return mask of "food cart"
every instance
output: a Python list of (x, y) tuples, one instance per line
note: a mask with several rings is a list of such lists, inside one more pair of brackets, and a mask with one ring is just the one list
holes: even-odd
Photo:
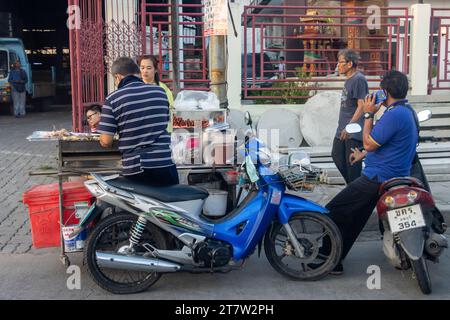
[[(227, 207), (226, 212), (229, 212), (237, 206), (236, 192), (237, 176), (235, 172), (237, 161), (237, 147), (235, 137), (228, 136), (219, 130), (225, 128), (226, 116), (226, 109), (217, 110), (199, 111), (193, 112), (183, 111), (175, 112), (172, 145), (173, 149), (179, 148), (184, 153), (173, 155), (180, 177), (180, 183), (195, 185), (207, 188), (220, 189), (228, 192)], [(58, 166), (56, 172), (32, 172), (33, 175), (54, 175), (58, 176), (59, 196), (59, 215), (61, 248), (60, 255), (61, 262), (66, 266), (70, 266), (70, 261), (66, 247), (63, 233), (64, 219), (63, 183), (70, 177), (81, 176), (88, 178), (90, 173), (117, 174), (121, 173), (121, 154), (118, 149), (118, 141), (115, 139), (111, 148), (104, 148), (100, 146), (98, 136), (94, 135), (72, 133), (66, 131), (58, 133), (50, 132), (36, 132), (29, 137), (29, 141), (50, 140), (57, 140), (57, 154)], [(225, 139), (217, 139), (222, 135)], [(231, 154), (225, 150), (233, 150)], [(230, 143), (233, 143), (233, 147), (229, 148)], [(210, 143), (205, 147), (204, 142)]]

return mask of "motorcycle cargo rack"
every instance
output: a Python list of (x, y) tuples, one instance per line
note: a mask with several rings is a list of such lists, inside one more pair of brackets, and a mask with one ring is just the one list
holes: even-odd
[(321, 170), (312, 166), (306, 167), (299, 165), (293, 165), (291, 166), (284, 166), (280, 167), (278, 172), (280, 176), (283, 180), (287, 187), (291, 190), (299, 192), (313, 192), (315, 188), (319, 183), (320, 180)]

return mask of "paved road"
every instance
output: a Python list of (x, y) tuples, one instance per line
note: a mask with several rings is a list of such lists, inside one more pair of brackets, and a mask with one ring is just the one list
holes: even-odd
[(29, 172), (46, 167), (56, 168), (56, 144), (52, 142), (30, 142), (25, 139), (35, 130), (50, 130), (64, 128), (71, 129), (71, 116), (70, 109), (66, 107), (53, 107), (50, 112), (42, 113), (30, 113), (24, 118), (15, 118), (11, 116), (0, 115), (0, 219), (0, 252), (7, 253), (24, 253), (29, 251), (31, 247), (31, 238), (29, 222), (26, 206), (22, 205), (22, 194), (34, 185), (57, 182), (55, 178), (43, 176), (29, 176)]
[[(434, 290), (432, 295), (424, 296), (420, 291), (416, 281), (410, 271), (401, 272), (390, 266), (382, 253), (380, 240), (358, 241), (344, 263), (345, 273), (340, 276), (330, 276), (317, 282), (303, 282), (293, 281), (278, 274), (269, 264), (264, 254), (259, 259), (256, 254), (248, 260), (243, 269), (226, 274), (165, 274), (149, 291), (134, 295), (116, 296), (102, 290), (92, 282), (82, 264), (82, 258), (79, 253), (71, 260), (81, 267), (80, 290), (68, 290), (67, 282), (72, 273), (67, 275), (65, 267), (58, 261), (58, 252), (54, 250), (45, 250), (39, 253), (18, 254), (0, 254), (0, 299), (122, 299), (199, 300), (197, 299), (253, 300), (330, 299), (399, 299), (432, 299), (441, 300), (450, 298), (450, 251), (443, 253), (441, 264), (429, 265)], [(366, 271), (370, 265), (379, 265), (381, 273), (380, 289), (369, 290), (366, 284), (370, 275)]]

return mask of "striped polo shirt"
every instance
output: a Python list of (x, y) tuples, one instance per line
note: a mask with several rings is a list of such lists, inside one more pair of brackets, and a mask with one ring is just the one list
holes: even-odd
[(161, 87), (145, 83), (140, 79), (134, 76), (127, 76), (121, 82), (117, 91), (110, 94), (106, 99), (102, 109), (101, 119), (97, 131), (100, 133), (110, 135), (119, 134), (119, 149), (122, 154), (123, 175), (132, 175), (142, 173), (144, 169), (152, 169), (173, 166), (170, 146), (171, 142), (171, 135), (166, 131), (169, 119), (169, 105), (166, 93)]

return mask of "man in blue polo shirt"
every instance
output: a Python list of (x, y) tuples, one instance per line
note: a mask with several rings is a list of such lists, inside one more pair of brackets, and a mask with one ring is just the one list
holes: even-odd
[(100, 144), (105, 148), (111, 147), (114, 134), (119, 133), (119, 149), (122, 154), (123, 175), (129, 179), (150, 184), (156, 186), (166, 186), (180, 183), (176, 167), (172, 161), (172, 156), (170, 147), (171, 141), (171, 136), (166, 130), (169, 119), (169, 104), (166, 93), (161, 87), (145, 83), (137, 76), (140, 72), (139, 67), (131, 58), (121, 57), (114, 62), (111, 69), (118, 89), (107, 97), (102, 108), (101, 118), (97, 130), (100, 134)]
[(387, 93), (387, 110), (383, 116), (374, 126), (373, 121), (374, 114), (379, 110), (375, 103), (375, 96), (369, 95), (364, 102), (364, 116), (363, 143), (366, 154), (365, 167), (360, 178), (351, 183), (326, 205), (331, 214), (332, 219), (340, 229), (343, 240), (343, 250), (341, 261), (331, 273), (340, 275), (343, 271), (342, 261), (346, 256), (364, 227), (374, 209), (379, 198), (378, 191), (381, 184), (394, 177), (409, 176), (418, 141), (418, 131), (413, 111), (406, 106), (407, 102), (406, 97), (408, 90), (408, 79), (403, 73), (396, 71), (390, 71), (382, 78), (381, 87)]

